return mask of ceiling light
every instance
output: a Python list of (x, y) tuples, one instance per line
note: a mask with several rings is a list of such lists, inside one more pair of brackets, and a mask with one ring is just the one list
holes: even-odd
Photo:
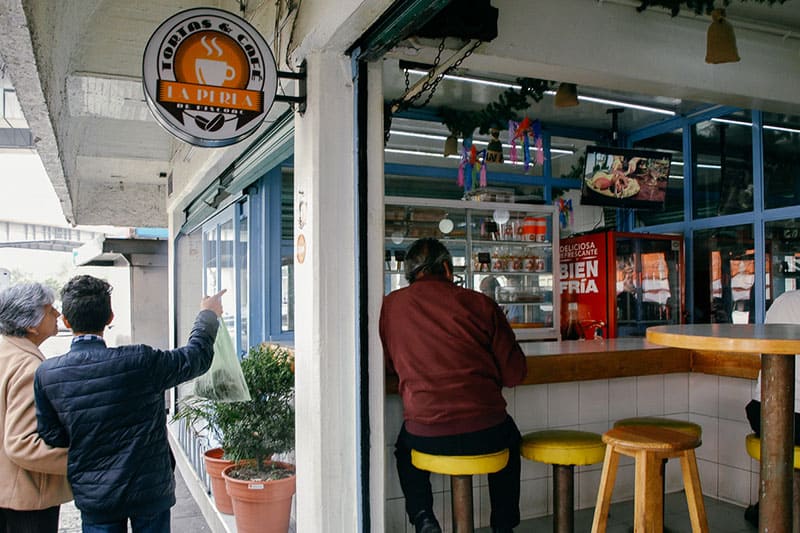
[[(441, 159), (442, 155), (439, 153), (419, 150), (415, 150), (391, 148), (384, 148), (384, 152), (403, 155), (407, 155), (431, 157), (435, 157)], [(522, 161), (510, 162), (512, 161), (504, 161), (503, 164), (510, 164), (518, 166), (522, 166), (526, 164)], [(460, 156), (456, 155), (450, 155), (446, 158), (460, 159)]]
[[(396, 130), (390, 130), (390, 135), (413, 137), (432, 140), (446, 141), (449, 137), (444, 135), (430, 134), (426, 133)], [(551, 147), (550, 152), (554, 154), (562, 154), (573, 155), (575, 150), (570, 150)], [(488, 141), (480, 139), (473, 138), (473, 144), (480, 145), (488, 145)], [(503, 143), (502, 146), (509, 149), (511, 148), (511, 144)], [(536, 146), (532, 146), (531, 150), (537, 150)]]
[[(582, 95), (578, 95), (578, 100), (601, 104), (628, 108), (671, 116), (675, 116), (676, 112), (667, 109), (630, 103), (628, 102), (613, 100)], [(500, 82), (471, 77), (447, 74), (442, 78), (450, 80), (482, 85), (506, 89), (511, 88), (518, 90), (521, 89), (521, 85), (504, 82)], [(423, 76), (427, 76), (429, 72), (416, 69), (408, 69), (408, 72)], [(544, 95), (555, 96), (557, 91), (549, 90), (544, 92)]]
[[(748, 127), (752, 127), (752, 123), (745, 121), (729, 119), (717, 118), (712, 118), (711, 121), (713, 122), (736, 125), (744, 126)], [(800, 129), (795, 128), (791, 128), (779, 126), (769, 125), (763, 125), (762, 128), (766, 130), (779, 131), (791, 133), (800, 133)]]

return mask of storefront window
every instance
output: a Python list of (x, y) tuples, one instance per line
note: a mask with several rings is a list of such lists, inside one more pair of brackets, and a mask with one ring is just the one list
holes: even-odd
[(203, 247), (204, 269), (204, 284), (205, 294), (214, 294), (219, 291), (218, 287), (217, 266), (217, 228), (214, 226), (203, 232)]
[(707, 218), (722, 215), (753, 211), (753, 193), (752, 128), (749, 110), (730, 115), (698, 123), (692, 127), (692, 143), (694, 160), (692, 161), (694, 212), (694, 218)]
[(632, 148), (669, 152), (672, 157), (666, 192), (666, 196), (663, 210), (635, 210), (636, 219), (635, 223), (637, 227), (657, 225), (659, 224), (684, 221), (684, 174), (683, 129), (677, 129), (670, 132), (645, 139), (635, 143)]
[(581, 179), (584, 168), (586, 146), (596, 144), (587, 140), (553, 136), (551, 139), (551, 173), (554, 178), (560, 178)]
[(281, 261), (280, 306), (281, 320), (280, 329), (282, 333), (294, 331), (294, 267), (293, 244), (294, 192), (293, 173), (288, 169), (282, 173), (281, 196), (281, 226), (280, 230), (281, 240)]
[(755, 278), (753, 231), (753, 225), (740, 225), (729, 227), (694, 231), (694, 266), (693, 277), (694, 307), (692, 315), (694, 323), (753, 323), (755, 316), (755, 302), (753, 289)]
[(765, 276), (767, 290), (766, 295), (767, 310), (773, 300), (785, 292), (800, 289), (800, 229), (800, 218), (782, 220), (765, 223), (766, 259), (767, 266)]
[(765, 207), (768, 209), (796, 205), (800, 204), (800, 117), (770, 113), (764, 113), (763, 118), (763, 128), (762, 133), (764, 157)]
[(240, 289), (239, 315), (240, 317), (240, 342), (241, 350), (244, 351), (248, 349), (250, 344), (249, 338), (249, 267), (248, 232), (249, 228), (246, 204), (244, 204), (239, 220), (239, 236), (237, 242), (237, 266)]
[(236, 285), (234, 255), (235, 235), (233, 229), (234, 224), (232, 219), (227, 221), (219, 226), (220, 268), (220, 289), (227, 289), (227, 291), (222, 297), (223, 313), (222, 318), (232, 338), (236, 339), (236, 326), (235, 322), (236, 310)]

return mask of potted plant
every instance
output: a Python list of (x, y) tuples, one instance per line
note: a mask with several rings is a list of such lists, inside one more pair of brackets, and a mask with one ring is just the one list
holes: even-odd
[[(195, 396), (190, 396), (181, 400), (175, 415), (174, 420), (184, 420), (196, 435), (208, 437), (209, 432), (217, 442), (222, 442), (222, 436), (217, 422), (218, 408), (223, 403)], [(223, 448), (218, 446), (205, 451), (203, 457), (206, 471), (211, 481), (211, 490), (215, 505), (220, 512), (227, 514), (233, 514), (233, 505), (226, 489), (222, 471), (235, 462), (225, 457)]]
[(294, 465), (272, 460), (272, 456), (294, 450), (294, 369), (293, 354), (284, 347), (263, 343), (251, 348), (240, 364), (251, 396), (251, 401), (215, 404), (214, 422), (218, 427), (225, 456), (236, 463), (225, 468), (222, 473), (228, 493), (232, 499), (238, 532), (284, 533), (288, 530), (292, 499), (295, 491)]

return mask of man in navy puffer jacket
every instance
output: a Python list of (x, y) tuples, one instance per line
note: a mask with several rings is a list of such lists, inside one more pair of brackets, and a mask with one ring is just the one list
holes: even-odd
[(72, 486), (76, 506), (81, 512), (84, 533), (125, 532), (129, 518), (134, 533), (161, 533), (170, 531), (170, 509), (175, 503), (174, 460), (167, 439), (164, 391), (204, 373), (209, 369), (213, 355), (213, 346), (222, 309), (220, 293), (203, 299), (187, 345), (173, 350), (160, 350), (144, 345), (131, 345), (108, 349), (103, 338), (103, 331), (113, 318), (110, 298), (111, 286), (103, 280), (84, 275), (71, 279), (61, 291), (64, 322), (74, 332), (71, 347), (67, 354), (44, 361), (36, 371), (34, 387), (39, 435), (52, 447), (68, 447), (67, 476)]

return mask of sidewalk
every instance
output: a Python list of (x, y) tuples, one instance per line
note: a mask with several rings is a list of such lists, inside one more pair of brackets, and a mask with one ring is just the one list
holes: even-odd
[[(189, 492), (185, 482), (177, 468), (175, 472), (176, 484), (176, 504), (171, 510), (171, 529), (173, 533), (211, 533), (211, 530), (205, 520), (199, 508)], [(75, 507), (72, 501), (61, 506), (59, 533), (81, 533), (81, 526), (80, 513)]]

